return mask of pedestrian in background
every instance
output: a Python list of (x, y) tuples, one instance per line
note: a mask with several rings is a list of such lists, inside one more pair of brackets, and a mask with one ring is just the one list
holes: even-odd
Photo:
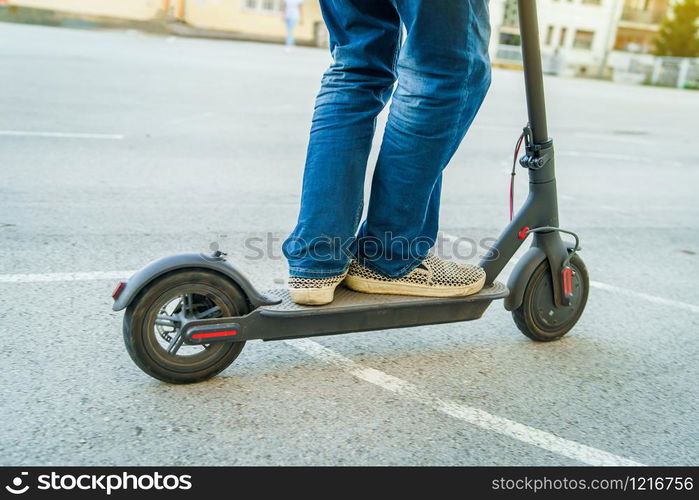
[(294, 32), (300, 18), (303, 0), (284, 0), (282, 3), (282, 10), (284, 17), (287, 31), (286, 42), (286, 50), (290, 51), (295, 44)]

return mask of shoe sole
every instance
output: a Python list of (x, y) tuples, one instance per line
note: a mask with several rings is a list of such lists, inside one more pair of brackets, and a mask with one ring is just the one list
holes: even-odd
[(352, 290), (363, 293), (418, 296), (431, 297), (461, 297), (475, 294), (481, 290), (485, 283), (485, 274), (482, 278), (470, 285), (462, 287), (456, 287), (434, 286), (380, 281), (353, 276), (348, 275), (345, 279), (345, 285)]
[(326, 305), (330, 303), (334, 300), (334, 293), (337, 287), (343, 282), (346, 277), (346, 272), (342, 279), (336, 285), (319, 288), (289, 288), (288, 290), (291, 300), (298, 305), (310, 305), (315, 306)]
[(289, 294), (293, 302), (300, 305), (325, 305), (331, 303), (334, 298), (334, 293), (336, 286), (325, 288), (320, 289), (316, 288), (301, 288), (289, 289)]

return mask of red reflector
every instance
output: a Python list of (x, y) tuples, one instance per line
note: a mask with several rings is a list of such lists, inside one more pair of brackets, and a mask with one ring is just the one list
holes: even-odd
[(223, 331), (204, 333), (197, 333), (192, 335), (192, 339), (212, 338), (217, 337), (232, 336), (238, 334), (237, 330), (229, 330), (227, 331)]
[(567, 267), (563, 270), (563, 274), (564, 296), (568, 297), (573, 295), (572, 276), (572, 272), (571, 268)]
[(119, 282), (119, 283), (112, 293), (112, 297), (115, 301), (116, 300), (126, 284), (126, 282)]

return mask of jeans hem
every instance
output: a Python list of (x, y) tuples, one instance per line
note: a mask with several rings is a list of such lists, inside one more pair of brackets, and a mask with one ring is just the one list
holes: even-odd
[(340, 276), (346, 273), (349, 266), (346, 266), (337, 270), (311, 270), (298, 267), (289, 267), (289, 276), (295, 277), (314, 278), (320, 278), (329, 277)]

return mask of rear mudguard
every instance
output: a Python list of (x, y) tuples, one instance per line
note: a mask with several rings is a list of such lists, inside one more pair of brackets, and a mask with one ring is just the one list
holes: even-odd
[(126, 308), (133, 300), (149, 283), (168, 272), (183, 269), (206, 269), (220, 273), (232, 281), (241, 288), (253, 308), (266, 305), (279, 303), (279, 300), (269, 298), (258, 292), (246, 277), (229, 263), (225, 259), (221, 254), (184, 253), (168, 256), (152, 262), (134, 274), (126, 283), (113, 304), (113, 310), (118, 311)]
[[(531, 276), (535, 270), (547, 257), (546, 253), (540, 248), (535, 246), (531, 246), (524, 255), (520, 258), (508, 279), (507, 285), (510, 292), (504, 301), (504, 306), (506, 310), (511, 311), (515, 310), (522, 304), (525, 290)], [(575, 245), (568, 242), (563, 242), (569, 252), (573, 250)]]

